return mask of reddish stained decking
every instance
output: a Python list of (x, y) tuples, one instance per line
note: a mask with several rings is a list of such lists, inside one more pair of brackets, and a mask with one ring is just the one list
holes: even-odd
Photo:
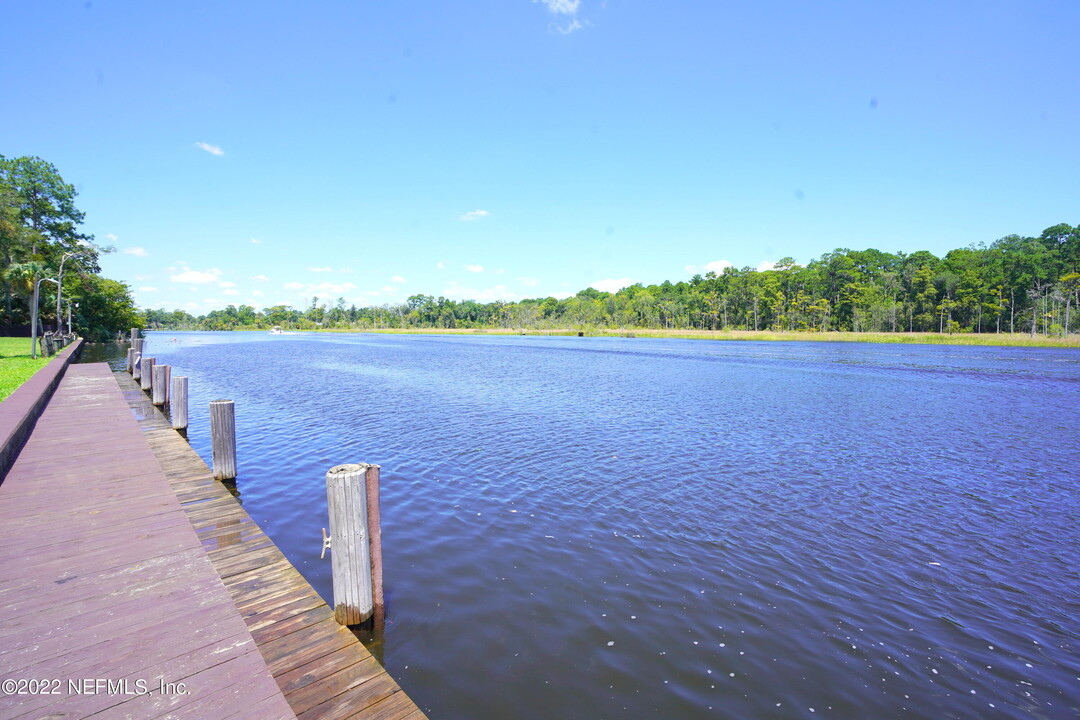
[[(94, 717), (291, 718), (295, 716), (274, 682), (255, 643), (208, 558), (106, 365), (71, 366), (0, 488), (0, 678), (10, 681), (0, 696), (0, 717)], [(175, 685), (160, 693), (161, 683), (184, 683)], [(48, 681), (44, 688), (28, 681)]]
[[(50, 681), (45, 690), (59, 694), (0, 694), (0, 718), (293, 718), (425, 718), (351, 632), (337, 625), (328, 607), (154, 408), (126, 374), (113, 375), (105, 364), (71, 366), (0, 489), (0, 679), (24, 681), (23, 688), (41, 690), (28, 681)], [(159, 692), (160, 683), (184, 683), (184, 692)]]

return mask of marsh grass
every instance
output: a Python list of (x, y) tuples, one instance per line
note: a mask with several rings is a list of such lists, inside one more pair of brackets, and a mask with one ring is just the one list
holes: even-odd
[(1, 337), (0, 342), (0, 400), (4, 399), (20, 386), (35, 373), (49, 362), (49, 358), (39, 356), (36, 360), (31, 358), (29, 338), (21, 338)]
[[(630, 328), (626, 329), (582, 328), (586, 336), (697, 339), (739, 341), (861, 342), (868, 343), (997, 346), (1080, 348), (1080, 335), (1052, 337), (1019, 333), (906, 333), (804, 332), (675, 330)], [(461, 335), (481, 334), (500, 335), (546, 335), (575, 336), (580, 331), (567, 329), (531, 330), (495, 328), (462, 329), (410, 328), (351, 331), (338, 329), (327, 332), (372, 332), (390, 334), (438, 334)]]

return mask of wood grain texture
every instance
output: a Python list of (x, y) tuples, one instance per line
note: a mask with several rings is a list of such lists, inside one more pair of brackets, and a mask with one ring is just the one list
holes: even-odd
[(129, 376), (121, 372), (115, 374), (144, 437), (158, 459), (166, 477), (252, 636), (274, 679), (295, 713), (313, 718), (369, 720), (422, 720), (426, 717), (350, 630), (336, 623), (333, 611), (291, 564), (193, 450), (184, 438), (170, 428), (168, 419), (158, 412)]
[[(0, 488), (0, 678), (61, 680), (58, 694), (0, 695), (0, 718), (241, 717), (257, 706), (266, 718), (295, 717), (168, 482), (107, 365), (71, 365)], [(89, 679), (115, 683), (86, 692), (76, 691)], [(160, 693), (161, 682), (175, 684)], [(133, 389), (134, 380), (120, 372)], [(140, 680), (148, 692), (137, 692)]]

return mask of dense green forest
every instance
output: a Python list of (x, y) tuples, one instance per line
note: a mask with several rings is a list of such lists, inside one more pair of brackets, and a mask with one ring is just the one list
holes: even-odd
[(366, 307), (347, 306), (344, 297), (328, 303), (316, 298), (303, 310), (281, 305), (257, 310), (249, 305), (231, 306), (197, 318), (182, 311), (147, 310), (145, 319), (152, 328), (223, 330), (280, 326), (296, 329), (471, 328), (571, 329), (638, 328), (721, 330), (992, 333), (1017, 332), (1057, 336), (1080, 330), (1077, 309), (1080, 299), (1080, 228), (1061, 223), (1045, 229), (1038, 237), (1005, 236), (991, 243), (953, 250), (940, 258), (924, 250), (912, 253), (838, 249), (802, 266), (787, 257), (768, 270), (726, 268), (721, 274), (696, 275), (688, 281), (645, 286), (637, 284), (609, 294), (589, 287), (566, 299), (550, 297), (508, 302), (477, 303), (423, 295), (410, 296), (403, 304)]
[(66, 330), (69, 310), (73, 332), (93, 340), (107, 339), (124, 329), (143, 325), (143, 315), (136, 310), (127, 285), (101, 276), (98, 261), (99, 254), (110, 250), (94, 243), (94, 237), (79, 231), (85, 215), (75, 207), (76, 189), (62, 179), (54, 166), (36, 157), (7, 158), (0, 154), (0, 282), (4, 296), (0, 311), (0, 334), (30, 336), (31, 306), (35, 284), (39, 289), (39, 331)]

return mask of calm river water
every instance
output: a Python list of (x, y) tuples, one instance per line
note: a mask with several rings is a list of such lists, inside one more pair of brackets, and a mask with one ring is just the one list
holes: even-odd
[(537, 337), (335, 335), (244, 333), (151, 333), (147, 352), (192, 378), (191, 444), (209, 461), (207, 402), (222, 397), (236, 400), (241, 499), (246, 508), (326, 599), (331, 599), (330, 561), (318, 559), (326, 516), (324, 471), (341, 462), (381, 463), (387, 620), (385, 666), (432, 719), (741, 718), (1075, 718), (1080, 716), (1080, 352), (1050, 349)]

